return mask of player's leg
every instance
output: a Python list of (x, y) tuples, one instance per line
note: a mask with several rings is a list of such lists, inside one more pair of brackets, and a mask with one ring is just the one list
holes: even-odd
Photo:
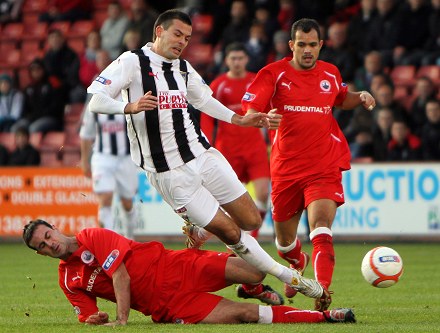
[(133, 203), (133, 199), (136, 194), (138, 186), (138, 170), (130, 156), (119, 158), (118, 166), (115, 174), (116, 180), (117, 191), (120, 197), (122, 206), (126, 215), (126, 220), (127, 224), (124, 228), (124, 234), (127, 238), (134, 239), (134, 229), (137, 217), (136, 210)]
[(321, 284), (324, 288), (324, 292), (323, 297), (317, 299), (315, 303), (315, 309), (320, 310), (326, 310), (332, 301), (328, 289), (331, 283), (335, 264), (335, 254), (333, 244), (332, 230), (331, 229), (336, 213), (337, 206), (344, 203), (344, 196), (341, 181), (342, 176), (340, 170), (330, 170), (314, 179), (309, 179), (304, 193), (305, 197), (305, 204), (307, 208), (310, 228), (310, 239), (313, 246), (312, 261), (315, 273), (315, 277)]
[(114, 220), (111, 209), (112, 202), (113, 196), (113, 192), (101, 192), (97, 193), (94, 193), (97, 195), (98, 203), (98, 220), (99, 222), (102, 227), (107, 229), (114, 230)]
[(202, 320), (198, 323), (209, 324), (227, 324), (250, 323), (270, 324), (273, 323), (315, 323), (328, 322), (332, 323), (341, 322), (355, 322), (355, 317), (353, 312), (349, 309), (338, 309), (322, 312), (316, 311), (302, 310), (297, 308), (286, 306), (264, 306), (255, 304), (241, 303), (236, 302), (226, 299), (222, 299), (212, 311)]
[[(270, 183), (270, 178), (266, 177), (254, 179), (253, 178), (252, 183), (254, 187), (255, 195), (255, 203), (257, 207), (262, 220), (264, 221), (267, 212), (268, 206), (268, 202)], [(256, 230), (251, 231), (251, 235), (255, 238), (258, 238), (259, 229), (254, 229)]]
[[(309, 222), (311, 232), (310, 237), (313, 246), (312, 259), (315, 274), (315, 278), (318, 280), (327, 292), (333, 279), (332, 278), (335, 264), (335, 256), (331, 226), (335, 216), (337, 207), (335, 202), (329, 199), (319, 199), (310, 203), (307, 208), (308, 212)], [(315, 303), (315, 309), (320, 310), (326, 310), (332, 301), (329, 295), (324, 295), (325, 297), (317, 299)]]
[(112, 230), (114, 230), (114, 220), (111, 209), (113, 197), (113, 193), (116, 187), (116, 182), (114, 174), (114, 168), (115, 164), (113, 156), (109, 156), (104, 154), (94, 153), (91, 159), (92, 184), (93, 190), (97, 196), (98, 200), (98, 220), (102, 227)]

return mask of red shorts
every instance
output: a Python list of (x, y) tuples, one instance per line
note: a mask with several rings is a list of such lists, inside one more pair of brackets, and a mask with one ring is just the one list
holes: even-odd
[(272, 191), (271, 195), (273, 208), (273, 219), (277, 222), (284, 222), (300, 211), (304, 209), (312, 202), (319, 199), (329, 199), (335, 201), (339, 207), (344, 203), (344, 195), (341, 181), (342, 177), (342, 172), (338, 169), (320, 174), (315, 174), (300, 179), (281, 181), (272, 181)]
[(250, 149), (241, 150), (238, 154), (226, 151), (222, 153), (228, 161), (237, 175), (240, 181), (244, 183), (248, 183), (253, 180), (260, 178), (270, 178), (270, 172), (269, 161), (267, 152), (267, 148), (264, 141), (258, 142)]
[(209, 251), (205, 251), (194, 249), (188, 249), (180, 251), (166, 251), (165, 257), (163, 284), (157, 287), (161, 289), (157, 296), (157, 310), (153, 311), (152, 316), (153, 321), (161, 323), (170, 323), (191, 324), (196, 323), (204, 319), (217, 305), (223, 297), (209, 293), (217, 291), (226, 287), (225, 274), (225, 270), (226, 262), (231, 254)]

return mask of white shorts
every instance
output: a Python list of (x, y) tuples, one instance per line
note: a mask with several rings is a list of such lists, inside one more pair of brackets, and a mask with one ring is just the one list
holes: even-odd
[(121, 197), (127, 199), (133, 198), (137, 192), (138, 184), (138, 169), (131, 159), (130, 155), (124, 156), (116, 156), (97, 153), (92, 154), (91, 164), (93, 184), (93, 189), (95, 193), (116, 192)]
[(161, 173), (155, 173), (147, 172), (147, 176), (150, 182), (162, 196), (162, 197), (173, 209), (177, 213), (184, 219), (201, 227), (205, 227), (213, 218), (217, 212), (219, 206), (231, 202), (247, 192), (244, 186), (240, 181), (230, 165), (220, 152), (213, 148), (209, 148), (206, 152), (189, 162), (172, 170)]

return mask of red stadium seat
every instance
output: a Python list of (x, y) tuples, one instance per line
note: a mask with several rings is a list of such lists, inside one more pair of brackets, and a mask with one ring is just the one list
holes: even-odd
[(7, 40), (12, 41), (16, 41), (21, 40), (24, 30), (24, 25), (21, 23), (7, 23), (3, 28), (0, 36), (0, 40), (3, 41)]
[(33, 146), (37, 149), (40, 149), (42, 139), (42, 135), (43, 136), (41, 132), (30, 133), (30, 140), (29, 140), (32, 146)]
[(23, 40), (21, 44), (21, 52), (31, 53), (32, 52), (38, 52), (40, 49), (41, 51), (41, 42), (38, 40)]
[(185, 48), (185, 53), (183, 56), (184, 59), (188, 60), (191, 64), (195, 66), (202, 65), (206, 65), (210, 64), (213, 60), (213, 50), (211, 45), (209, 44), (190, 44), (186, 50)]
[(93, 20), (95, 23), (95, 27), (100, 29), (101, 28), (104, 21), (108, 18), (108, 14), (107, 9), (101, 9), (99, 10), (95, 10), (93, 14)]
[(18, 71), (18, 77), (19, 85), (18, 85), (21, 90), (23, 90), (29, 85), (31, 81), (28, 68), (20, 68)]
[(77, 53), (78, 56), (82, 55), (84, 52), (86, 47), (85, 44), (85, 38), (81, 37), (76, 37), (70, 38), (70, 36), (67, 40), (67, 43), (70, 48)]
[(10, 70), (19, 67), (20, 61), (20, 50), (16, 49), (9, 51), (3, 58), (1, 63), (0, 61), (0, 70)]
[(47, 10), (48, 6), (48, 0), (26, 0), (22, 8), (23, 13), (41, 13)]
[(399, 99), (407, 97), (409, 95), (408, 90), (408, 88), (404, 86), (396, 86), (394, 90), (394, 98), (395, 100), (399, 100)]
[(1, 60), (3, 57), (3, 55), (5, 55), (9, 52), (17, 48), (17, 43), (14, 41), (3, 41), (1, 42), (0, 43), (0, 48)]
[(437, 87), (440, 87), (440, 66), (434, 65), (430, 65), (426, 66), (421, 66), (418, 70), (415, 77), (419, 78), (425, 76), (425, 77), (429, 77)]
[(201, 34), (206, 36), (211, 31), (213, 24), (213, 19), (212, 15), (199, 14), (195, 14), (192, 18), (192, 22), (193, 34)]
[(67, 36), (69, 32), (71, 24), (70, 22), (66, 21), (57, 21), (59, 22), (54, 22), (50, 25), (49, 30), (57, 30), (61, 31), (64, 36)]
[(403, 66), (397, 66), (393, 68), (390, 75), (393, 82), (395, 86), (401, 86), (412, 87), (415, 83), (416, 71), (416, 67), (411, 65), (407, 65)]
[(78, 37), (82, 37), (85, 38), (91, 31), (95, 29), (95, 22), (92, 20), (80, 20), (82, 21), (77, 21), (72, 24), (69, 31), (67, 35), (68, 38)]
[(15, 149), (15, 134), (10, 132), (0, 132), (0, 143), (4, 146), (11, 152)]
[(41, 50), (35, 50), (37, 51), (27, 52), (23, 52), (22, 50), (20, 58), (19, 67), (23, 67), (27, 68), (30, 63), (36, 58), (43, 58), (44, 54), (45, 53)]
[(45, 22), (38, 22), (36, 23), (26, 24), (24, 28), (24, 31), (22, 39), (25, 40), (37, 40), (41, 41), (47, 38), (48, 28), (48, 24)]

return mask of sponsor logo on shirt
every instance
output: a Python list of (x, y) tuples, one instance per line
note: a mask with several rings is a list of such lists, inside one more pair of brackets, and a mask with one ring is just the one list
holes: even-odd
[(104, 85), (109, 85), (113, 82), (109, 79), (105, 78), (101, 76), (99, 76), (94, 80)]
[(329, 81), (327, 80), (322, 80), (320, 83), (320, 87), (322, 91), (327, 92), (329, 92), (331, 88), (331, 85)]
[(101, 127), (102, 131), (105, 133), (113, 133), (124, 132), (126, 127), (125, 123), (118, 122), (114, 121), (110, 121), (112, 122), (103, 123)]
[(179, 91), (173, 90), (175, 91), (159, 91), (158, 98), (159, 107), (158, 105), (159, 110), (174, 109), (186, 109), (187, 107), (187, 102), (185, 97), (185, 93), (183, 91)]
[(331, 111), (331, 107), (329, 106), (320, 107), (316, 106), (310, 106), (290, 105), (285, 105), (284, 108), (285, 111), (294, 112), (303, 112), (318, 113), (329, 114)]
[(120, 250), (114, 249), (106, 259), (103, 265), (104, 270), (106, 270), (110, 269), (110, 268), (119, 255), (119, 251)]
[(159, 80), (158, 75), (158, 73), (149, 72), (149, 74), (148, 72), (149, 76), (153, 76), (154, 77), (158, 80)]
[(92, 291), (94, 284), (95, 280), (98, 275), (102, 270), (102, 268), (101, 267), (97, 267), (92, 273), (89, 278), (88, 283), (87, 281), (87, 286), (86, 290), (90, 292)]
[(94, 260), (94, 256), (90, 251), (86, 250), (81, 253), (81, 259), (85, 264), (89, 264)]
[(252, 94), (248, 92), (246, 92), (243, 97), (242, 100), (250, 102), (248, 101), (250, 101), (254, 100), (256, 96), (255, 94)]

